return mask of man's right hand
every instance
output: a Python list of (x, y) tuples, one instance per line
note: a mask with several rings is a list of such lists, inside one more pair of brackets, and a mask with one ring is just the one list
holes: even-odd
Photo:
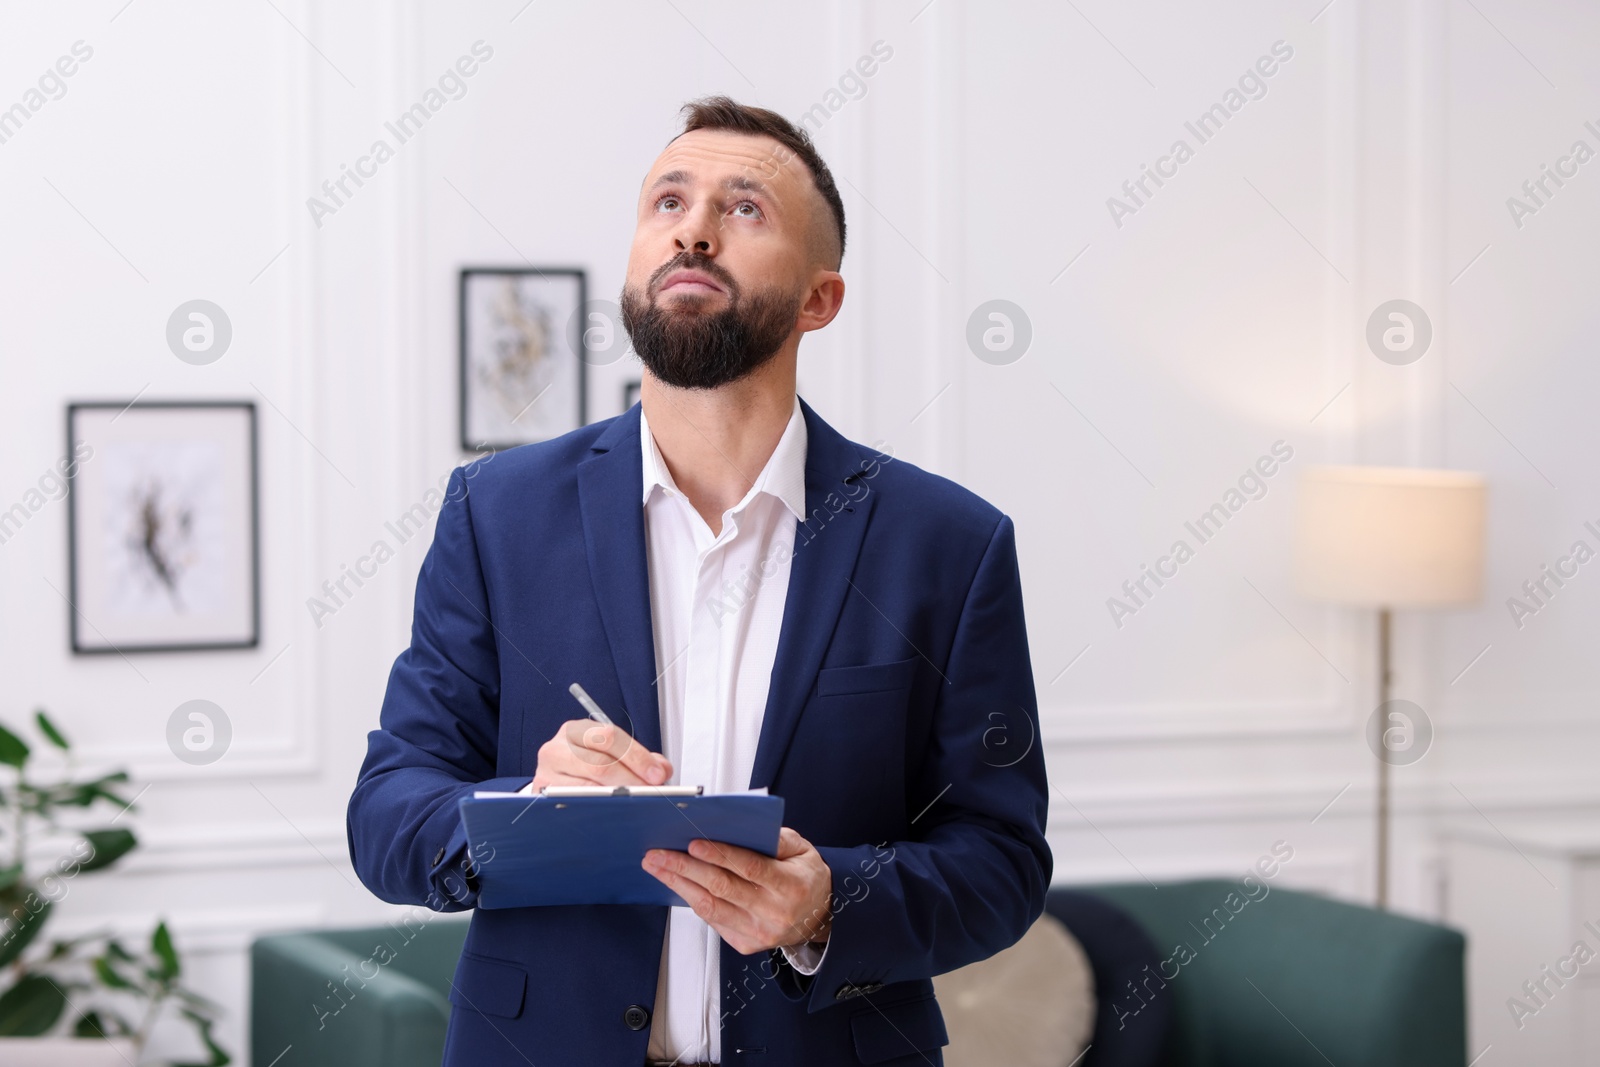
[(650, 752), (619, 727), (601, 725), (590, 718), (566, 721), (553, 737), (540, 747), (535, 776), (526, 791), (535, 794), (545, 786), (626, 785), (657, 785), (666, 783), (672, 774), (672, 766), (664, 756)]

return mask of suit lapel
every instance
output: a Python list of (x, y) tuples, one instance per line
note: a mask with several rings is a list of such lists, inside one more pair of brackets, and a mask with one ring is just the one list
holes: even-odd
[[(877, 494), (853, 489), (847, 479), (860, 478), (865, 455), (800, 401), (807, 428), (806, 507), (809, 523), (798, 522), (785, 606), (769, 692), (750, 781), (751, 788), (768, 787), (774, 781), (829, 644), (846, 597)], [(640, 407), (636, 405), (613, 422), (590, 446), (596, 453), (578, 466), (579, 503), (587, 558), (628, 721), (620, 724), (651, 751), (660, 751), (661, 736), (643, 508)]]
[[(869, 490), (864, 496), (845, 481), (861, 475), (863, 454), (824, 421), (802, 400), (801, 407), (807, 425), (806, 504), (807, 524), (798, 522), (785, 606), (767, 702), (749, 787), (771, 787), (811, 690), (844, 603), (876, 496)], [(847, 492), (861, 499), (851, 501)]]
[(642, 475), (640, 407), (636, 403), (590, 445), (597, 453), (578, 467), (579, 498), (586, 552), (597, 601), (622, 693), (627, 721), (617, 723), (651, 751), (660, 751), (661, 736), (655, 676), (656, 669), (642, 500)]

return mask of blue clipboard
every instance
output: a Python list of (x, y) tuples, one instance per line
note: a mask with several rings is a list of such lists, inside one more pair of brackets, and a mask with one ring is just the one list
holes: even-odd
[(675, 796), (603, 796), (557, 797), (502, 794), (482, 797), (466, 796), (459, 801), (459, 810), (475, 862), (480, 889), (477, 907), (486, 909), (585, 904), (634, 904), (688, 906), (684, 900), (640, 866), (646, 851), (653, 848), (686, 851), (690, 840), (705, 839), (739, 846), (771, 856), (776, 854), (784, 807), (782, 797), (747, 794)]

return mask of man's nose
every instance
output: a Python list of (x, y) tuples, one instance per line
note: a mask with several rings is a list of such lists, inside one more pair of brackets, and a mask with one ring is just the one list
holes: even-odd
[(708, 205), (700, 205), (687, 213), (674, 234), (675, 244), (679, 251), (692, 251), (713, 256), (717, 253), (719, 245), (719, 229), (720, 217), (714, 215)]

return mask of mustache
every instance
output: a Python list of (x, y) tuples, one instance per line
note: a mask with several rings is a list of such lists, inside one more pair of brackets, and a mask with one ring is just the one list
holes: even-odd
[(675, 257), (652, 274), (647, 289), (652, 295), (658, 292), (661, 284), (665, 278), (675, 271), (685, 269), (701, 271), (714, 279), (726, 288), (730, 296), (738, 296), (739, 290), (738, 284), (727, 271), (709, 257), (697, 252), (686, 252)]

